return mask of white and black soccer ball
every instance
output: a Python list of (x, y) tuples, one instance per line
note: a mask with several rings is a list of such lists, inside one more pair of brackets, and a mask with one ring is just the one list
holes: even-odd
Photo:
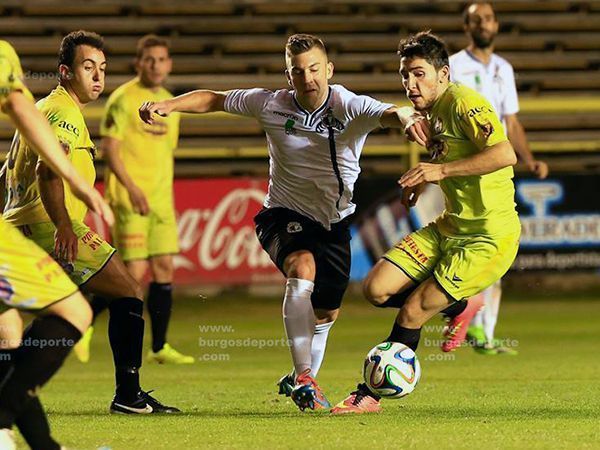
[(365, 359), (363, 373), (365, 382), (368, 388), (375, 394), (381, 397), (386, 398), (395, 399), (403, 397), (411, 393), (415, 388), (421, 376), (421, 369), (419, 361), (414, 351), (405, 345), (400, 343), (390, 342), (383, 342), (370, 350)]

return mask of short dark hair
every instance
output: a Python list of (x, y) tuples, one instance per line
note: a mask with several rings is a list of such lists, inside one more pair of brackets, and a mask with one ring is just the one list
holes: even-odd
[(327, 55), (327, 51), (324, 42), (318, 37), (313, 35), (307, 34), (294, 34), (289, 37), (286, 44), (285, 49), (285, 53), (286, 57), (290, 57), (304, 53), (310, 50), (315, 47), (321, 49)]
[(137, 43), (136, 48), (136, 58), (141, 58), (145, 49), (158, 46), (161, 47), (165, 47), (170, 53), (170, 44), (169, 40), (163, 37), (160, 37), (154, 34), (149, 34), (140, 38)]
[(490, 5), (491, 8), (494, 15), (494, 19), (498, 20), (497, 19), (495, 11), (491, 2), (470, 2), (472, 3), (467, 3), (463, 11), (463, 19), (464, 25), (468, 25), (469, 23), (469, 9), (474, 5), (478, 5), (485, 4)]
[(444, 41), (439, 37), (429, 31), (423, 31), (418, 33), (400, 41), (397, 52), (401, 59), (402, 57), (410, 58), (417, 57), (425, 59), (428, 63), (434, 66), (437, 71), (443, 67), (449, 65), (449, 57), (448, 50)]
[(87, 45), (102, 51), (104, 51), (104, 41), (102, 37), (96, 33), (82, 30), (78, 30), (69, 33), (62, 39), (58, 56), (58, 64), (59, 66), (63, 64), (71, 68), (74, 61), (76, 49), (78, 46)]

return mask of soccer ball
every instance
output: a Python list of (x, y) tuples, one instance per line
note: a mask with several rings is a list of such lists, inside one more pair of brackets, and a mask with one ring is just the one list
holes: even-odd
[(365, 382), (368, 388), (375, 394), (381, 397), (395, 399), (403, 397), (411, 393), (415, 388), (421, 376), (421, 369), (419, 361), (413, 350), (401, 343), (387, 342), (383, 342), (370, 350), (365, 359), (363, 373)]

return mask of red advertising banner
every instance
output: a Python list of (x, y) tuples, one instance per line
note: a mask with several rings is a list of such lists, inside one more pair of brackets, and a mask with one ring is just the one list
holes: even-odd
[[(283, 278), (262, 249), (255, 235), (253, 217), (261, 209), (268, 183), (265, 178), (240, 178), (186, 179), (176, 179), (174, 185), (180, 252), (175, 258), (175, 284), (217, 284), (238, 285), (279, 282)], [(103, 235), (108, 237), (108, 231), (103, 223), (96, 218), (90, 217), (89, 224)]]

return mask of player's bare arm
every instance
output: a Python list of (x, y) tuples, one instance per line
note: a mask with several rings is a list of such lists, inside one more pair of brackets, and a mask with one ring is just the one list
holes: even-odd
[(504, 117), (506, 123), (507, 135), (514, 148), (515, 151), (518, 156), (526, 165), (529, 170), (536, 175), (539, 179), (543, 179), (547, 177), (549, 171), (547, 165), (544, 161), (536, 160), (529, 147), (524, 128), (521, 123), (516, 114), (506, 115)]
[(150, 211), (149, 204), (145, 195), (133, 180), (127, 171), (119, 154), (120, 141), (114, 138), (105, 136), (101, 142), (101, 149), (106, 162), (121, 184), (127, 189), (132, 206), (135, 212), (142, 215), (147, 215)]
[(516, 164), (517, 160), (514, 150), (509, 141), (503, 141), (487, 148), (471, 157), (451, 162), (440, 164), (422, 162), (405, 173), (398, 182), (403, 188), (415, 186), (423, 182), (435, 182), (448, 177), (479, 175), (483, 175)]
[(382, 126), (386, 128), (398, 128), (403, 129), (408, 139), (421, 145), (426, 147), (430, 136), (430, 132), (428, 123), (425, 117), (416, 111), (412, 107), (407, 106), (403, 107), (396, 107), (386, 110), (383, 114), (380, 121)]
[(149, 124), (153, 124), (153, 115), (166, 116), (173, 112), (200, 113), (204, 113), (220, 111), (224, 111), (224, 104), (226, 96), (226, 92), (222, 92), (206, 90), (197, 90), (160, 102), (145, 102), (139, 109), (139, 115), (142, 120)]
[(48, 166), (68, 183), (74, 195), (84, 202), (89, 209), (102, 216), (110, 226), (114, 223), (113, 213), (102, 197), (94, 188), (89, 186), (77, 172), (66, 157), (51, 128), (46, 120), (31, 101), (21, 92), (16, 91), (10, 94), (3, 107), (3, 111), (13, 120), (23, 138), (27, 140)]
[(39, 160), (36, 170), (41, 200), (50, 218), (56, 227), (54, 252), (57, 259), (61, 261), (72, 262), (76, 259), (78, 246), (77, 243), (77, 237), (72, 228), (72, 224), (65, 205), (64, 198), (64, 189), (62, 179), (57, 175), (43, 162)]

